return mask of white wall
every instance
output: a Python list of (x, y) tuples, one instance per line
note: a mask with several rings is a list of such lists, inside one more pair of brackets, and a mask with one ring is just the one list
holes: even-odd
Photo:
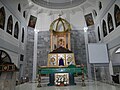
[(38, 15), (36, 26), (36, 29), (40, 31), (49, 31), (51, 22), (52, 22), (51, 17), (52, 16), (50, 16), (45, 13), (42, 13)]
[[(102, 4), (103, 4), (103, 8), (99, 11), (101, 12), (96, 11), (98, 12), (98, 17), (97, 15), (95, 22), (96, 20), (96, 33), (97, 37), (98, 35), (97, 29), (99, 25), (101, 37), (102, 38), (102, 42), (107, 43), (108, 43), (113, 40), (119, 36), (120, 36), (120, 29), (119, 31), (120, 27), (119, 25), (116, 29), (114, 17), (114, 7), (116, 3), (119, 7), (120, 5), (120, 1), (118, 0), (116, 0), (114, 3), (114, 0), (110, 1), (111, 0), (104, 0)], [(113, 31), (109, 33), (108, 31), (107, 16), (109, 12), (112, 16), (114, 28), (114, 31)], [(102, 29), (103, 31), (102, 26), (102, 21), (105, 20), (106, 22), (108, 35), (105, 37), (103, 37), (103, 33)], [(107, 11), (106, 12), (106, 8), (109, 10)], [(109, 8), (106, 7), (111, 7)]]
[[(29, 16), (30, 18), (30, 14), (38, 18), (37, 19), (37, 20), (35, 28), (40, 31), (49, 31), (50, 27), (50, 25), (55, 19), (59, 18), (59, 15), (58, 14), (50, 15), (46, 14), (48, 13), (41, 13), (37, 15), (35, 11), (31, 10)], [(83, 30), (83, 29), (85, 25), (85, 21), (84, 16), (82, 11), (78, 11), (80, 12), (75, 12), (74, 14), (66, 13), (68, 14), (63, 14), (61, 17), (65, 19), (71, 24), (72, 28), (72, 30)], [(26, 22), (29, 22), (29, 18), (28, 21)]]
[(70, 14), (70, 23), (72, 26), (73, 30), (83, 30), (83, 29), (85, 26), (85, 22), (84, 15), (82, 11), (78, 11), (80, 12), (76, 12), (75, 14)]
[[(19, 68), (19, 62), (20, 54), (25, 54), (25, 46), (26, 42), (27, 26), (26, 20), (23, 16), (23, 11), (26, 10), (22, 7), (24, 0), (0, 0), (0, 7), (4, 6), (5, 12), (5, 24), (4, 29), (3, 31), (0, 27), (0, 39), (3, 40), (4, 44), (3, 42), (0, 46), (0, 48), (5, 50), (6, 52), (6, 49), (11, 58), (13, 63), (17, 65)], [(7, 22), (10, 15), (12, 15), (13, 21), (13, 31), (11, 36), (10, 34), (6, 32), (7, 26)], [(14, 30), (15, 24), (18, 20), (19, 28), (19, 36), (17, 40), (14, 36)], [(25, 39), (23, 44), (21, 41), (22, 37), (22, 30), (23, 26), (25, 31), (24, 32), (25, 35), (24, 38)], [(22, 4), (21, 5), (21, 12), (18, 11), (18, 3)]]
[[(97, 17), (95, 17), (95, 28), (97, 38), (98, 36), (98, 26), (99, 26), (101, 38), (101, 41), (97, 40), (99, 44), (100, 43), (106, 43), (108, 45), (109, 59), (110, 60), (112, 61), (112, 66), (116, 65), (120, 65), (120, 60), (119, 62), (120, 58), (120, 54), (115, 54), (115, 50), (120, 47), (120, 38), (119, 40), (120, 34), (120, 26), (116, 27), (115, 23), (114, 12), (114, 8), (116, 3), (120, 8), (120, 0), (100, 0), (102, 2), (102, 4), (103, 8), (99, 11), (98, 6), (98, 2), (96, 2), (96, 7), (94, 8), (97, 12), (98, 16), (97, 14)], [(107, 20), (108, 13), (109, 13), (113, 16), (112, 17), (114, 29), (113, 31), (109, 33), (108, 29), (108, 25)], [(105, 20), (107, 28), (107, 31), (108, 35), (104, 37), (103, 38), (103, 33), (102, 24), (103, 20)], [(98, 0), (96, 0), (98, 1), (100, 1)]]

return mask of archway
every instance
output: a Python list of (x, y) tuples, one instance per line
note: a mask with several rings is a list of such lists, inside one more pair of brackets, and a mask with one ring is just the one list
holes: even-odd
[(2, 89), (9, 90), (14, 90), (15, 89), (16, 77), (16, 73), (14, 72), (18, 71), (18, 70), (15, 64), (14, 63), (13, 64), (9, 55), (6, 51), (2, 50), (0, 50), (0, 85), (3, 85), (1, 86), (0, 86), (0, 90), (4, 90)]
[[(9, 55), (4, 51), (2, 50), (0, 50), (0, 65), (8, 63), (11, 63), (11, 59)], [(0, 77), (2, 73), (3, 72), (0, 72)]]
[(114, 74), (119, 73), (120, 73), (120, 47), (119, 47), (115, 49), (114, 50), (112, 54), (112, 58), (113, 70)]
[(0, 64), (7, 63), (12, 63), (11, 60), (10, 56), (4, 51), (2, 50), (0, 50)]

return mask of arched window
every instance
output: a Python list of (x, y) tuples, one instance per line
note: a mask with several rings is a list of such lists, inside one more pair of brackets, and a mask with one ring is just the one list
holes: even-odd
[(100, 30), (98, 26), (98, 36), (99, 42), (101, 39), (100, 34)]
[(7, 63), (11, 63), (11, 58), (10, 57), (5, 51), (1, 50), (0, 51), (0, 64)]
[(120, 9), (117, 4), (116, 6), (115, 4), (114, 10), (114, 14), (116, 27), (118, 27), (120, 24)]
[(114, 30), (113, 22), (112, 17), (110, 13), (108, 13), (107, 22), (108, 20), (108, 25), (109, 33)]
[(99, 0), (99, 10), (101, 10), (102, 6), (102, 4)]
[(103, 32), (103, 36), (105, 37), (107, 34), (107, 29), (105, 20), (104, 19), (102, 24)]
[(115, 52), (117, 55), (119, 53), (120, 55), (120, 47), (118, 48), (117, 49)]
[(23, 16), (25, 19), (26, 15), (26, 11), (23, 12)]
[(14, 37), (18, 39), (19, 33), (19, 27), (18, 22), (15, 23), (14, 32)]
[(24, 28), (22, 28), (22, 38), (21, 42), (25, 43), (24, 42)]
[(7, 32), (12, 35), (13, 27), (13, 19), (11, 14), (8, 19), (7, 26)]
[(21, 6), (19, 2), (18, 7), (18, 11), (21, 12)]
[(97, 15), (97, 14), (96, 10), (93, 10), (93, 14), (95, 18)]
[(5, 20), (5, 12), (4, 7), (1, 7), (0, 10), (0, 28), (4, 30)]

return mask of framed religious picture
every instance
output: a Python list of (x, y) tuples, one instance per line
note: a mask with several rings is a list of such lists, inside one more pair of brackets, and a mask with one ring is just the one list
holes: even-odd
[(112, 17), (110, 13), (108, 13), (108, 25), (109, 33), (114, 30), (113, 21), (112, 22)]
[(74, 53), (73, 55), (73, 53), (71, 54), (66, 54), (66, 65), (69, 65), (67, 66), (71, 65), (75, 65)]
[(15, 23), (14, 32), (14, 37), (18, 39), (19, 31), (19, 26), (18, 22)]
[(116, 4), (115, 7), (114, 11), (115, 15), (114, 14), (115, 18), (115, 22), (117, 28), (120, 24), (120, 9)]
[(57, 55), (55, 54), (49, 54), (48, 57), (48, 66), (56, 66), (57, 64)]
[(7, 26), (7, 32), (12, 35), (13, 27), (13, 19), (11, 14), (8, 19)]
[(0, 7), (0, 28), (4, 29), (5, 21), (5, 11), (3, 6), (1, 9)]
[(55, 64), (56, 66), (56, 60), (53, 56), (51, 59), (50, 57), (50, 65), (54, 66)]
[(36, 23), (37, 19), (37, 17), (30, 15), (29, 23), (28, 26), (32, 28), (35, 28)]
[(92, 13), (88, 14), (84, 16), (86, 21), (87, 26), (89, 26), (94, 25), (93, 16), (92, 18)]
[(103, 36), (105, 37), (107, 34), (107, 28), (105, 20), (104, 19), (102, 25), (103, 23)]

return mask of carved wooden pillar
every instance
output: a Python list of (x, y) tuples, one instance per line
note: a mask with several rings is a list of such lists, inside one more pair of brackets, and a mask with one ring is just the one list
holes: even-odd
[(70, 32), (68, 32), (68, 49), (71, 50), (71, 46), (70, 39)]
[(50, 45), (51, 49), (50, 49), (52, 52), (53, 48), (53, 32), (51, 30), (50, 35)]
[(60, 36), (56, 35), (57, 41), (57, 49), (59, 45), (58, 40), (59, 40), (58, 37)]
[(82, 86), (86, 86), (85, 83), (84, 71), (84, 65), (82, 63), (81, 67), (82, 73)]
[(40, 73), (38, 79), (38, 83), (37, 87), (41, 87), (41, 75)]
[(66, 49), (66, 33), (64, 36), (64, 42), (65, 40), (64, 46)]

